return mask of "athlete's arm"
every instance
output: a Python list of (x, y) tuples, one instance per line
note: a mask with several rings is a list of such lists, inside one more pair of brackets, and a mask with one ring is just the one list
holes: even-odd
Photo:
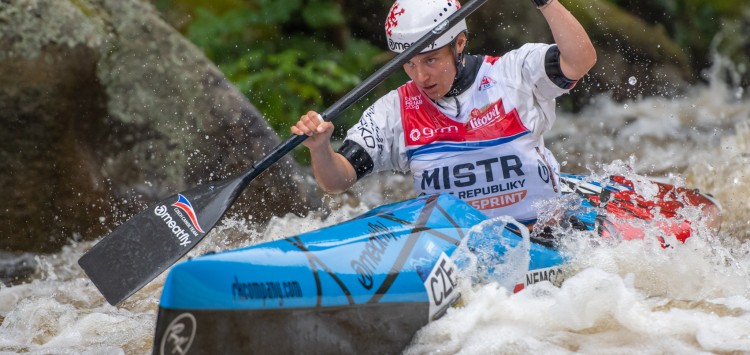
[(299, 135), (307, 135), (308, 137), (302, 144), (310, 150), (313, 173), (319, 186), (327, 193), (340, 193), (350, 188), (357, 180), (357, 176), (354, 168), (350, 162), (343, 156), (333, 150), (330, 140), (334, 127), (331, 122), (324, 122), (319, 119), (319, 114), (310, 110), (308, 113), (302, 116), (295, 126), (291, 126), (291, 133)]
[(565, 77), (572, 80), (577, 80), (581, 78), (593, 67), (596, 62), (596, 54), (595, 49), (585, 30), (575, 17), (557, 0), (532, 0), (535, 4), (540, 5), (540, 10), (545, 18), (550, 28), (560, 53), (560, 68)]

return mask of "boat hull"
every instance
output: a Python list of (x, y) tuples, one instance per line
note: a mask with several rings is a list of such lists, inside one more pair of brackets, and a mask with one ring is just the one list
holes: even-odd
[[(281, 353), (398, 353), (407, 346), (416, 332), (430, 321), (441, 317), (449, 307), (461, 302), (456, 277), (460, 261), (456, 253), (463, 240), (468, 250), (491, 250), (489, 263), (503, 263), (505, 255), (519, 248), (524, 256), (522, 268), (510, 285), (516, 293), (532, 283), (554, 279), (561, 274), (565, 258), (551, 246), (525, 239), (520, 231), (523, 226), (510, 224), (494, 233), (469, 233), (474, 227), (488, 223), (484, 214), (451, 195), (433, 195), (380, 207), (352, 220), (305, 234), (212, 255), (206, 255), (175, 265), (168, 275), (161, 298), (154, 342), (154, 354)], [(604, 238), (634, 239), (643, 236), (628, 226), (627, 219), (644, 220), (654, 217), (654, 205), (659, 214), (673, 216), (679, 208), (688, 205), (716, 207), (709, 198), (694, 191), (657, 183), (656, 201), (637, 199), (631, 181), (613, 179), (605, 183), (589, 182), (583, 176), (563, 175), (565, 193), (579, 194), (581, 206), (574, 215), (579, 228), (589, 230)], [(681, 242), (691, 234), (690, 222), (664, 225), (665, 233), (674, 233)]]
[(160, 341), (154, 344), (154, 353), (163, 354), (187, 353), (192, 354), (345, 354), (365, 353), (370, 354), (398, 354), (409, 344), (412, 336), (427, 323), (426, 315), (430, 306), (425, 302), (389, 302), (382, 303), (333, 307), (294, 308), (251, 310), (198, 310), (159, 308), (156, 338)]

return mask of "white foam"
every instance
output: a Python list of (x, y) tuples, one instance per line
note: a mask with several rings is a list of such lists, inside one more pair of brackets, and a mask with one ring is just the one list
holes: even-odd
[[(622, 243), (598, 243), (571, 232), (564, 245), (571, 259), (570, 276), (559, 289), (544, 281), (516, 294), (509, 293), (502, 281), (476, 286), (462, 284), (465, 307), (448, 311), (446, 316), (422, 329), (407, 354), (463, 353), (628, 354), (690, 354), (710, 352), (750, 353), (750, 179), (750, 130), (746, 121), (750, 115), (750, 99), (736, 96), (737, 89), (712, 81), (712, 86), (698, 86), (682, 98), (646, 98), (627, 102), (627, 108), (602, 96), (594, 105), (575, 115), (561, 114), (546, 142), (564, 164), (564, 171), (603, 177), (611, 173), (657, 175), (714, 194), (724, 207), (722, 233), (714, 233), (702, 228), (684, 245), (668, 239), (673, 248), (664, 249), (655, 241), (658, 231), (649, 231), (647, 240)], [(59, 253), (39, 258), (42, 269), (35, 282), (0, 289), (0, 353), (75, 354), (129, 354), (150, 352), (157, 306), (165, 275), (160, 276), (117, 308), (109, 306), (77, 265), (77, 260), (93, 243), (74, 244)], [(410, 197), (410, 179), (400, 175), (382, 180), (380, 176), (364, 179), (354, 192), (361, 195), (364, 204), (352, 204), (345, 198), (328, 201), (337, 207), (328, 219), (314, 213), (306, 217), (282, 216), (263, 227), (242, 218), (227, 219), (191, 252), (191, 256), (215, 250), (225, 250), (305, 232), (343, 221), (379, 204)], [(639, 182), (636, 188), (645, 195), (653, 195), (653, 185)], [(695, 211), (682, 211), (684, 217), (695, 217)]]

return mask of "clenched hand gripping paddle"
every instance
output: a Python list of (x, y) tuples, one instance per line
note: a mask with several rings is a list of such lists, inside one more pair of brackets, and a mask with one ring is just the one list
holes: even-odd
[[(197, 244), (221, 219), (225, 213), (251, 181), (308, 137), (294, 135), (282, 143), (253, 166), (239, 175), (219, 182), (198, 186), (192, 189), (169, 197), (153, 205), (121, 225), (95, 245), (79, 259), (79, 264), (110, 304), (116, 305), (140, 289), (176, 262)], [(400, 53), (321, 114), (324, 121), (334, 121), (348, 108), (445, 32), (484, 4), (488, 0), (471, 0), (406, 50)]]

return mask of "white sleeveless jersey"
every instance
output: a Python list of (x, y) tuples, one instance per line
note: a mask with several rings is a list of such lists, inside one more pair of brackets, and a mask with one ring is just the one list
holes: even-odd
[(472, 86), (459, 96), (457, 106), (454, 98), (443, 98), (436, 105), (413, 82), (409, 82), (383, 97), (365, 111), (358, 123), (348, 131), (347, 138), (361, 145), (373, 160), (373, 171), (389, 170), (412, 171), (415, 191), (419, 194), (450, 193), (466, 201), (491, 217), (508, 215), (523, 223), (530, 223), (536, 220), (535, 202), (555, 197), (558, 193), (559, 177), (559, 165), (551, 153), (544, 146), (542, 134), (550, 128), (554, 121), (555, 98), (569, 90), (560, 88), (549, 79), (545, 71), (545, 54), (550, 45), (528, 44), (501, 57), (485, 57)]

